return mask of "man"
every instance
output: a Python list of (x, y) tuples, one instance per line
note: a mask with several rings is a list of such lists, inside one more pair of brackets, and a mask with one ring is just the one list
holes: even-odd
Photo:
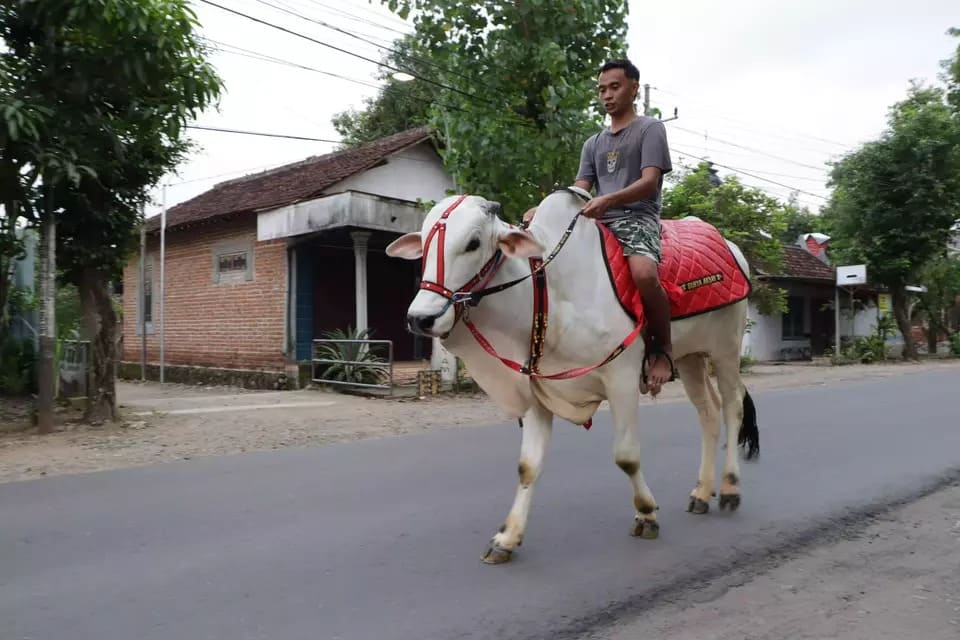
[[(628, 260), (633, 279), (642, 297), (647, 323), (648, 346), (645, 385), (655, 397), (663, 384), (673, 378), (669, 300), (659, 281), (658, 268), (661, 256), (660, 213), (661, 209), (663, 175), (673, 170), (663, 123), (656, 119), (636, 114), (635, 103), (639, 89), (639, 70), (628, 60), (613, 60), (602, 66), (598, 78), (598, 95), (611, 119), (611, 126), (588, 138), (582, 148), (580, 166), (575, 185), (589, 191), (595, 184), (597, 196), (584, 206), (581, 214), (604, 223), (618, 239)], [(523, 215), (527, 222), (533, 218), (535, 208)]]

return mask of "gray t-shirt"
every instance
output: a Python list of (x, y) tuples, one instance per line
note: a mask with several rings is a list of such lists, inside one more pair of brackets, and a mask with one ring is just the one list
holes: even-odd
[[(585, 180), (596, 186), (597, 195), (605, 195), (624, 188), (641, 178), (643, 167), (654, 166), (660, 168), (664, 175), (673, 169), (666, 137), (665, 126), (659, 119), (639, 115), (635, 120), (617, 133), (613, 133), (607, 128), (587, 139), (582, 148), (581, 159), (577, 180)], [(626, 205), (622, 208), (608, 210), (600, 219), (606, 221), (637, 215), (648, 215), (659, 219), (662, 202), (662, 175), (655, 193), (645, 199)]]

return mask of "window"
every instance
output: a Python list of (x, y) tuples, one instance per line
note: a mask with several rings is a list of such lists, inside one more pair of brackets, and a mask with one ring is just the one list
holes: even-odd
[(146, 324), (146, 334), (153, 334), (154, 330), (153, 322), (154, 300), (153, 294), (157, 284), (155, 280), (154, 259), (153, 255), (149, 254), (144, 258), (143, 274), (144, 280), (141, 284), (140, 277), (139, 259), (136, 263), (136, 289), (136, 335), (141, 335)]
[(141, 302), (143, 306), (142, 313), (142, 322), (152, 323), (153, 298), (152, 293), (153, 288), (152, 283), (153, 278), (152, 269), (152, 263), (148, 261), (145, 265), (144, 273), (143, 294), (143, 298)]
[(212, 280), (214, 284), (238, 284), (253, 281), (253, 240), (239, 240), (218, 243), (213, 248)]
[(804, 332), (805, 298), (800, 296), (789, 296), (787, 300), (788, 310), (782, 316), (782, 335), (783, 339), (801, 339), (805, 337)]
[(221, 275), (239, 272), (245, 274), (247, 269), (247, 252), (234, 252), (236, 253), (222, 254), (218, 256), (218, 270)]

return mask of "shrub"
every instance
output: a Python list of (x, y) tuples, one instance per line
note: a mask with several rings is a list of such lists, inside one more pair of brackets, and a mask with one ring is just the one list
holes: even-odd
[(9, 334), (0, 337), (0, 393), (8, 395), (21, 395), (36, 392), (36, 354), (32, 340), (28, 339), (18, 339)]
[[(378, 365), (386, 363), (387, 359), (376, 353), (378, 349), (382, 350), (383, 345), (372, 345), (355, 342), (331, 342), (319, 344), (315, 348), (315, 359), (345, 361), (334, 363), (319, 363), (315, 365), (320, 378), (347, 383), (372, 384), (380, 385), (388, 383), (389, 376), (386, 368)], [(338, 341), (355, 340), (370, 340), (371, 331), (367, 329), (358, 331), (348, 328), (347, 332), (340, 329), (323, 333), (323, 339)]]

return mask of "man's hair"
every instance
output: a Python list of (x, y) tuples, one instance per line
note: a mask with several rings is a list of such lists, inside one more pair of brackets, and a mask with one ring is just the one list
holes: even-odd
[(625, 74), (628, 79), (632, 79), (638, 81), (640, 76), (638, 68), (628, 59), (617, 59), (606, 62), (599, 70), (598, 75), (612, 69), (623, 69)]

